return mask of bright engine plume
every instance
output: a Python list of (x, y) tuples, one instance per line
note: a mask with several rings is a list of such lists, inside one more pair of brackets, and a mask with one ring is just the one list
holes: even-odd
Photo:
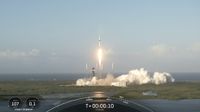
[(103, 51), (101, 47), (101, 39), (99, 35), (99, 46), (97, 54), (98, 62), (99, 69), (102, 69), (102, 61), (103, 55)]
[(103, 67), (102, 66), (102, 59), (103, 55), (102, 50), (100, 47), (98, 50), (97, 57), (98, 55), (98, 60), (99, 68)]

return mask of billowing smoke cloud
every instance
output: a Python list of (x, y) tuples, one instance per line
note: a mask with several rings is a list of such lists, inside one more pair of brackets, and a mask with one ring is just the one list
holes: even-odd
[(115, 78), (113, 75), (109, 74), (104, 78), (102, 78), (98, 79), (97, 77), (87, 78), (78, 79), (76, 82), (76, 85), (81, 86), (117, 86), (126, 87), (128, 85), (135, 85), (133, 84), (139, 85), (151, 83), (156, 85), (168, 83), (176, 81), (175, 80), (170, 74), (165, 72), (161, 73), (157, 72), (154, 73), (153, 76), (150, 75), (146, 69), (145, 71), (142, 67), (141, 69), (131, 70), (128, 74), (124, 74), (119, 76)]
[(159, 84), (163, 84), (169, 82), (174, 82), (175, 80), (170, 74), (165, 72), (163, 73), (155, 72), (153, 76), (153, 81), (152, 79), (153, 83), (154, 83), (158, 85)]

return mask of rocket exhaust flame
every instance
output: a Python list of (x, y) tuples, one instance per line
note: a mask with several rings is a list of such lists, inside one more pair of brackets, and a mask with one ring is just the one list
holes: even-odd
[(99, 71), (100, 70), (104, 69), (103, 68), (102, 65), (103, 51), (101, 47), (101, 39), (99, 35), (99, 46), (97, 54), (98, 62)]
[(103, 53), (101, 48), (99, 48), (98, 51), (97, 55), (98, 59), (99, 69), (102, 69), (102, 61)]

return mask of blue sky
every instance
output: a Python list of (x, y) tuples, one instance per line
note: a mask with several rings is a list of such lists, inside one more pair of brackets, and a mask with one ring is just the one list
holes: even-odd
[(97, 63), (96, 55), (96, 51), (98, 44), (98, 36), (100, 33), (105, 54), (103, 62), (105, 66), (105, 71), (111, 71), (111, 63), (115, 63), (115, 72), (128, 72), (129, 70), (143, 67), (150, 71), (183, 72), (200, 72), (199, 68), (200, 64), (200, 2), (197, 0), (170, 0), (166, 1), (154, 0), (151, 1), (147, 0), (142, 1), (138, 0), (84, 0), (52, 1), (48, 0), (44, 1), (36, 0), (29, 1), (25, 0), (18, 1), (8, 0), (2, 0), (0, 3), (0, 73), (80, 73), (85, 72), (85, 63), (92, 67)]

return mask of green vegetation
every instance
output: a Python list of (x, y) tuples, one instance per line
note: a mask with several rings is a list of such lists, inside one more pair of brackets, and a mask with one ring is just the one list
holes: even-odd
[[(37, 94), (44, 95), (62, 93), (74, 93), (87, 92), (102, 91), (115, 93), (114, 94), (115, 97), (122, 96), (126, 98), (133, 99), (185, 99), (200, 99), (200, 82), (178, 82), (169, 84), (157, 85), (150, 84), (142, 85), (133, 85), (126, 87), (121, 87), (101, 86), (88, 86), (80, 87), (73, 85), (76, 81), (1, 81), (0, 84), (0, 99), (3, 99), (3, 95), (28, 95)], [(143, 96), (141, 92), (150, 91), (148, 90), (156, 92), (159, 95), (155, 96)]]

